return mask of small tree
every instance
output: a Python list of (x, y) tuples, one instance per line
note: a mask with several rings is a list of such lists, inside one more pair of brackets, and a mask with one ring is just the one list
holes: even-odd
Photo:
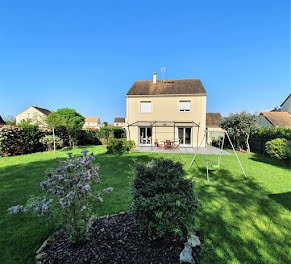
[(74, 147), (74, 143), (79, 132), (82, 128), (85, 122), (85, 118), (79, 113), (75, 111), (77, 110), (66, 108), (62, 108), (53, 113), (48, 116), (48, 122), (50, 126), (55, 128), (56, 127), (63, 126), (66, 128), (69, 138), (69, 145)]
[(258, 126), (258, 115), (254, 114), (252, 114), (246, 111), (243, 111), (239, 113), (231, 113), (226, 117), (223, 118), (220, 124), (222, 128), (227, 130), (230, 136), (233, 136), (235, 143), (236, 141), (236, 146), (241, 150), (241, 146), (239, 137), (244, 137), (244, 139), (247, 149), (248, 154), (250, 151), (249, 139), (251, 134), (256, 131), (256, 130)]
[(60, 119), (58, 114), (56, 113), (58, 112), (53, 112), (49, 114), (46, 119), (46, 124), (47, 122), (48, 127), (52, 129), (53, 137), (53, 146), (54, 154), (56, 151), (56, 141), (55, 132), (55, 128), (61, 126), (63, 121)]
[(98, 191), (93, 186), (100, 183), (100, 177), (98, 173), (99, 165), (93, 163), (94, 159), (94, 154), (88, 154), (88, 151), (84, 150), (81, 157), (75, 157), (71, 154), (69, 154), (66, 161), (58, 160), (60, 166), (55, 170), (48, 170), (46, 173), (46, 179), (39, 184), (45, 193), (43, 197), (36, 197), (29, 199), (26, 205), (21, 205), (13, 206), (8, 209), (8, 214), (16, 214), (20, 212), (24, 213), (29, 212), (35, 213), (39, 216), (52, 216), (56, 223), (66, 227), (70, 234), (70, 238), (72, 242), (77, 242), (85, 240), (88, 238), (89, 230), (92, 220), (92, 208), (95, 200), (103, 202), (102, 193), (109, 193), (113, 191), (111, 187)]

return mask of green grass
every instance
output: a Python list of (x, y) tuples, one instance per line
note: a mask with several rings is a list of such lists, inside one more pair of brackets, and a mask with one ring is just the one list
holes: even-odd
[[(193, 177), (196, 182), (195, 188), (201, 204), (197, 214), (197, 225), (199, 234), (203, 242), (202, 257), (201, 263), (288, 263), (291, 258), (290, 248), (291, 218), (291, 168), (286, 164), (258, 155), (247, 155), (239, 154), (249, 179), (244, 179), (239, 166), (234, 156), (223, 156), (220, 168), (210, 172), (210, 183), (207, 183), (205, 175), (205, 156), (197, 156), (197, 161), (187, 173), (187, 177)], [(45, 170), (56, 166), (55, 157), (65, 157), (68, 152), (79, 154), (82, 148), (77, 148), (72, 151), (66, 150), (59, 150), (55, 156), (52, 152), (38, 153), (14, 157), (0, 158), (0, 263), (33, 263), (34, 253), (41, 244), (54, 230), (53, 225), (44, 219), (28, 215), (21, 215), (11, 216), (7, 215), (7, 208), (13, 205), (22, 204), (32, 195), (42, 194), (38, 183), (43, 179)], [(134, 162), (138, 160), (146, 161), (154, 157), (161, 156), (180, 159), (187, 169), (193, 155), (179, 154), (159, 154), (137, 153), (122, 155), (106, 155), (102, 146), (95, 146), (87, 148), (96, 155), (96, 162), (101, 163), (100, 172), (102, 176), (102, 187), (114, 186), (114, 192), (105, 197), (105, 202), (100, 206), (96, 207), (96, 215), (117, 213), (128, 209), (130, 201), (130, 185), (132, 177), (132, 170)]]

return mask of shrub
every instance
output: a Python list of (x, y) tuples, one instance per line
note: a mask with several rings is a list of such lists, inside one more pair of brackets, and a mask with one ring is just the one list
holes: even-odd
[(81, 145), (100, 145), (101, 143), (97, 136), (97, 132), (93, 130), (81, 130), (79, 134), (77, 140), (78, 138), (78, 144)]
[(135, 145), (135, 143), (133, 140), (119, 139), (113, 139), (111, 140), (110, 140), (107, 146), (107, 153), (115, 153), (130, 152), (134, 149)]
[[(52, 150), (54, 145), (54, 143), (53, 136), (51, 135), (47, 135), (43, 137), (39, 140), (45, 147), (46, 145), (47, 150)], [(64, 147), (63, 146), (63, 142), (60, 138), (56, 136), (55, 139), (56, 148)]]
[(44, 146), (39, 142), (40, 138), (48, 134), (50, 132), (41, 131), (38, 127), (33, 125), (27, 126), (26, 125), (21, 128), (4, 128), (0, 130), (0, 151), (1, 155), (8, 156), (27, 154), (41, 151), (45, 150)]
[(8, 208), (8, 212), (11, 214), (16, 214), (20, 212), (32, 212), (37, 213), (38, 216), (53, 216), (53, 219), (58, 223), (67, 227), (70, 234), (70, 238), (72, 242), (78, 242), (87, 239), (92, 215), (92, 207), (94, 199), (98, 199), (101, 203), (103, 200), (101, 196), (101, 192), (108, 193), (114, 190), (110, 187), (102, 191), (94, 192), (93, 190), (94, 186), (100, 182), (100, 177), (98, 173), (99, 165), (93, 164), (94, 156), (93, 154), (88, 155), (88, 151), (84, 150), (81, 157), (75, 157), (70, 153), (65, 161), (58, 161), (60, 165), (56, 170), (48, 170), (46, 173), (46, 179), (39, 184), (45, 193), (44, 197), (39, 197), (30, 199), (25, 206), (19, 205)]
[(281, 160), (286, 159), (288, 158), (289, 146), (287, 139), (283, 138), (278, 138), (267, 142), (265, 146), (266, 150), (266, 152), (272, 157)]
[(159, 158), (146, 163), (136, 163), (135, 176), (132, 191), (133, 199), (131, 209), (134, 217), (142, 229), (153, 239), (164, 236), (170, 232), (185, 236), (194, 230), (195, 211), (197, 206), (196, 196), (193, 191), (193, 182), (189, 179), (184, 178), (184, 171), (180, 162), (167, 159)]
[(284, 138), (288, 140), (291, 140), (291, 130), (290, 128), (282, 127), (270, 127), (266, 128), (259, 128), (256, 133), (255, 136), (257, 136), (269, 139)]
[(126, 130), (123, 128), (118, 127), (114, 127), (112, 128), (111, 128), (113, 132), (114, 136), (114, 138), (118, 139), (121, 138), (126, 138)]

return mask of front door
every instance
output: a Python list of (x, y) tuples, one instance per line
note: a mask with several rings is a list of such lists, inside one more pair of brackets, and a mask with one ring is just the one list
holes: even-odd
[(152, 128), (150, 127), (139, 127), (139, 144), (142, 145), (151, 145), (152, 141)]
[(179, 140), (181, 143), (179, 144), (186, 146), (191, 146), (192, 142), (192, 128), (190, 127), (179, 127), (178, 130), (178, 134)]

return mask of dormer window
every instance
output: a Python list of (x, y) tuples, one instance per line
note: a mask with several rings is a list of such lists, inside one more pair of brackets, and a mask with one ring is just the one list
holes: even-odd
[(179, 111), (182, 112), (190, 112), (191, 108), (191, 102), (190, 100), (188, 101), (179, 101)]

